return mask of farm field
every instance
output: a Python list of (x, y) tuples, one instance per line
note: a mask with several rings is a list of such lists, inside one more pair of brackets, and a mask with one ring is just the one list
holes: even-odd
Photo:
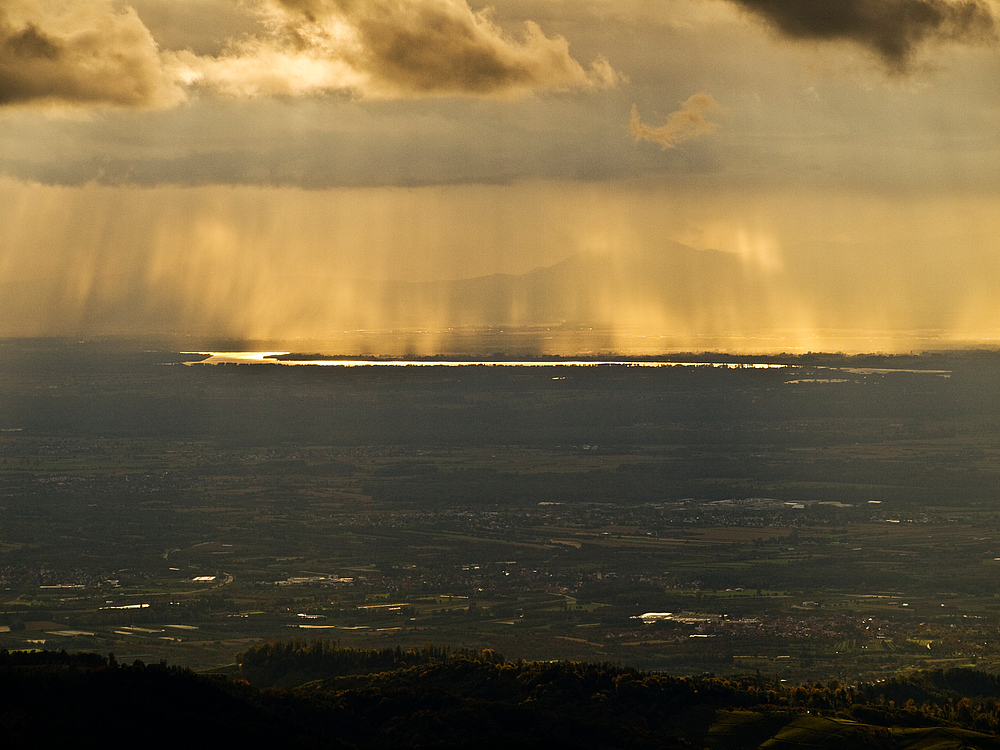
[(181, 366), (188, 359), (171, 351), (21, 340), (5, 342), (0, 382), (0, 647), (114, 652), (118, 657), (225, 670), (237, 652), (265, 640), (322, 637), (349, 647), (420, 646), (428, 642), (499, 650), (509, 658), (588, 660), (679, 674), (759, 672), (792, 682), (837, 678), (875, 680), (904, 670), (972, 665), (1000, 669), (1000, 513), (997, 505), (1000, 356), (979, 352), (891, 358), (796, 357), (782, 369), (653, 368), (320, 368), (255, 365)]

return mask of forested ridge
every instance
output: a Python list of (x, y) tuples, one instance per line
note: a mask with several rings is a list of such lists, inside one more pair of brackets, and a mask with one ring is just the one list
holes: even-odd
[(121, 665), (110, 654), (0, 651), (0, 739), (8, 747), (92, 746), (133, 738), (155, 746), (201, 738), (207, 742), (294, 743), (301, 747), (386, 748), (423, 747), (701, 747), (758, 747), (773, 738), (785, 745), (844, 747), (963, 747), (1000, 748), (1000, 677), (972, 669), (926, 670), (875, 683), (786, 685), (766, 675), (676, 677), (597, 663), (508, 661), (495, 651), (454, 650), (429, 644), (420, 649), (346, 650), (329, 641), (296, 641), (256, 645), (239, 655), (239, 671), (231, 675), (202, 675), (163, 663)]

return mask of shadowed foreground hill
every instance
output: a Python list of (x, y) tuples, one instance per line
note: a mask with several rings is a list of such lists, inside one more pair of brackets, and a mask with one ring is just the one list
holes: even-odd
[(244, 676), (283, 682), (326, 674), (292, 688), (259, 688), (242, 679), (203, 675), (163, 664), (121, 666), (101, 655), (46, 652), (0, 654), (0, 742), (7, 747), (91, 747), (137, 743), (153, 747), (189, 744), (197, 738), (202, 745), (388, 748), (447, 747), (702, 748), (803, 747), (854, 748), (1000, 748), (1000, 680), (975, 670), (924, 672), (877, 684), (782, 687), (761, 676), (677, 678), (603, 665), (580, 663), (506, 662), (493, 651), (451, 653), (446, 649), (359, 651), (338, 648), (324, 642), (257, 646), (240, 655)]
[(45, 652), (10, 653), (0, 650), (0, 747), (13, 748), (169, 747), (185, 747), (197, 737), (203, 746), (228, 747), (239, 745), (280, 747), (289, 741), (302, 748), (337, 747), (336, 743), (322, 742), (293, 725), (259, 709), (257, 690), (223, 677), (197, 675), (189, 670), (164, 664), (121, 666), (101, 655), (87, 653)]

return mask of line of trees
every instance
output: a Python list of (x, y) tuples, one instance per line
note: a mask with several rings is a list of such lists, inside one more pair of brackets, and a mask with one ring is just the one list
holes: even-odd
[[(947, 732), (971, 747), (1000, 748), (1000, 677), (972, 669), (922, 671), (875, 683), (842, 684), (836, 680), (789, 687), (766, 675), (678, 677), (644, 672), (611, 664), (509, 661), (493, 650), (452, 649), (428, 644), (418, 649), (349, 650), (327, 641), (295, 641), (257, 645), (240, 655), (243, 679), (203, 675), (163, 663), (122, 665), (111, 655), (0, 651), (1, 741), (13, 746), (58, 746), (65, 740), (82, 747), (155, 731), (170, 738), (197, 736), (231, 744), (230, 740), (292, 742), (302, 747), (410, 748), (430, 743), (437, 747), (640, 747), (673, 748), (703, 746), (712, 726), (724, 726), (730, 711), (742, 712), (738, 722), (772, 738), (792, 722), (821, 721), (850, 747), (890, 747), (905, 727)], [(249, 681), (258, 677), (288, 685), (264, 688)]]

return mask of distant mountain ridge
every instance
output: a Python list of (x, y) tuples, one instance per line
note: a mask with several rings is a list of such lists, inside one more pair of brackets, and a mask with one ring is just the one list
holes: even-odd
[(770, 316), (762, 301), (766, 296), (760, 274), (735, 254), (711, 250), (700, 251), (677, 243), (665, 243), (656, 254), (618, 256), (575, 254), (553, 265), (516, 275), (498, 274), (452, 281), (418, 282), (353, 282), (356, 297), (377, 301), (383, 325), (414, 327), (446, 321), (451, 325), (478, 326), (575, 324), (600, 326), (656, 324), (704, 330), (733, 329), (752, 316), (757, 323)]
[[(982, 273), (941, 266), (926, 247), (915, 246), (909, 265), (893, 259), (899, 256), (862, 243), (814, 243), (781, 249), (760, 238), (737, 251), (700, 250), (669, 240), (652, 247), (570, 255), (560, 262), (518, 274), (496, 274), (456, 280), (415, 281), (348, 278), (335, 259), (294, 273), (248, 265), (245, 273), (225, 286), (195, 276), (157, 277), (154, 268), (119, 272), (108, 268), (87, 278), (87, 284), (6, 283), (0, 290), (0, 332), (34, 335), (208, 335), (260, 341), (339, 341), (345, 335), (407, 331), (412, 332), (559, 326), (608, 331), (606, 349), (628, 348), (627, 336), (647, 338), (650, 347), (694, 347), (693, 341), (718, 341), (709, 348), (793, 348), (861, 351), (908, 350), (928, 337), (945, 341), (992, 341), (996, 336), (993, 278), (1000, 274), (1000, 259), (984, 260)], [(370, 344), (359, 340), (345, 346), (364, 352)], [(576, 346), (565, 342), (561, 350), (572, 351)]]

